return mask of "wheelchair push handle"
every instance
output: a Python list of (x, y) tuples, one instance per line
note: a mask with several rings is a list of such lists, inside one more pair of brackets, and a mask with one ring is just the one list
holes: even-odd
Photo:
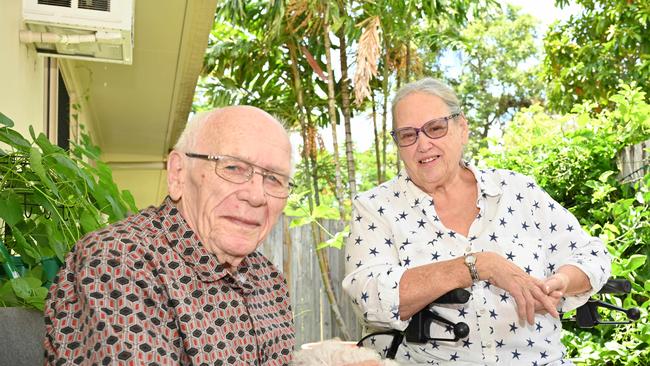
[(599, 292), (601, 294), (626, 294), (631, 292), (631, 284), (628, 280), (624, 279), (609, 279), (607, 282)]

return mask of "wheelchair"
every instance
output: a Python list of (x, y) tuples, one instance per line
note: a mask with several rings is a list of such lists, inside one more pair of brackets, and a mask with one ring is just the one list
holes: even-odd
[[(430, 341), (449, 341), (454, 342), (466, 338), (470, 332), (470, 327), (464, 322), (455, 323), (439, 315), (435, 310), (435, 305), (448, 304), (465, 304), (469, 299), (471, 294), (466, 289), (454, 289), (440, 297), (414, 315), (406, 329), (402, 331), (393, 329), (374, 332), (366, 335), (357, 343), (357, 347), (362, 347), (365, 341), (373, 336), (386, 335), (393, 337), (384, 358), (394, 359), (399, 347), (405, 338), (409, 343), (423, 344)], [(636, 308), (625, 309), (592, 297), (588, 302), (577, 308), (574, 317), (566, 318), (561, 314), (562, 322), (575, 322), (579, 328), (591, 328), (598, 325), (609, 325), (628, 324), (640, 318), (640, 310)], [(624, 279), (610, 279), (597, 294), (628, 294), (631, 290), (631, 283)], [(623, 321), (604, 321), (597, 310), (602, 307), (617, 312), (626, 314), (627, 320)], [(434, 324), (450, 327), (454, 338), (437, 338), (431, 337), (431, 327)]]

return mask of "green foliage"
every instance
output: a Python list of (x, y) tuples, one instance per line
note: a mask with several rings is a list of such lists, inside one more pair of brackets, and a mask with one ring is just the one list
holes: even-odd
[[(113, 180), (111, 171), (107, 164), (99, 161), (99, 150), (91, 142), (88, 136), (84, 135), (80, 144), (73, 144), (69, 152), (51, 144), (43, 133), (36, 136), (30, 126), (30, 140), (10, 128), (14, 124), (0, 112), (0, 142), (5, 144), (0, 151), (0, 218), (4, 227), (4, 246), (12, 253), (19, 256), (27, 269), (21, 277), (10, 279), (0, 277), (0, 305), (34, 307), (42, 310), (47, 289), (41, 287), (53, 279), (55, 272), (48, 269), (48, 261), (63, 262), (65, 255), (80, 237), (109, 223), (121, 219), (137, 209), (129, 191), (119, 191)], [(6, 274), (12, 258), (7, 254), (0, 256)]]
[(650, 288), (650, 264), (647, 257), (650, 244), (650, 174), (633, 185), (619, 183), (616, 179), (616, 152), (626, 146), (650, 139), (650, 109), (640, 88), (622, 86), (617, 94), (610, 98), (612, 109), (596, 114), (592, 112), (593, 104), (578, 105), (572, 114), (561, 116), (549, 116), (537, 105), (518, 113), (505, 131), (501, 144), (493, 143), (490, 149), (483, 149), (480, 154), (481, 165), (512, 169), (535, 177), (538, 183), (565, 207), (574, 213), (584, 228), (604, 241), (613, 257), (612, 276), (627, 279), (633, 283), (632, 293), (624, 298), (608, 296), (608, 300), (624, 307), (640, 307), (641, 320), (629, 325), (619, 327), (601, 326), (588, 330), (569, 328), (564, 332), (564, 341), (570, 356), (579, 364), (596, 365), (644, 365), (650, 363), (650, 324), (646, 321), (650, 303), (648, 296)]
[[(356, 173), (358, 182), (358, 191), (361, 192), (366, 191), (374, 187), (380, 183), (378, 179), (376, 158), (373, 145), (368, 150), (361, 152), (355, 152), (355, 160), (357, 167)], [(395, 168), (397, 159), (397, 153), (393, 147), (395, 146), (392, 141), (389, 141), (386, 155), (386, 165), (381, 169), (385, 171), (385, 179), (390, 180), (395, 176), (397, 172)]]
[[(649, 1), (625, 0), (576, 0), (584, 9), (580, 14), (573, 16), (566, 22), (554, 24), (545, 37), (546, 57), (544, 63), (544, 73), (548, 86), (549, 105), (558, 111), (569, 112), (574, 104), (586, 101), (594, 103), (599, 107), (605, 107), (612, 101), (609, 97), (615, 94), (620, 82), (630, 83), (637, 81), (645, 93), (650, 93), (650, 47), (650, 7)], [(569, 2), (565, 0), (557, 0), (558, 5), (566, 6)]]
[[(538, 69), (539, 47), (535, 39), (535, 29), (537, 22), (531, 15), (520, 14), (518, 9), (509, 5), (502, 10), (487, 13), (469, 23), (466, 28), (462, 29), (458, 41), (451, 43), (448, 51), (456, 51), (461, 70), (447, 70), (446, 75), (461, 101), (464, 111), (471, 121), (472, 143), (484, 146), (489, 129), (502, 127), (513, 114), (520, 109), (529, 106), (538, 100), (542, 87)], [(474, 146), (470, 149), (475, 150), (478, 146)], [(443, 57), (449, 57), (446, 52)]]

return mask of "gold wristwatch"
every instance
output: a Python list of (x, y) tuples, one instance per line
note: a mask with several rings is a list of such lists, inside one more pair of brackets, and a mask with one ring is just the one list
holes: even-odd
[(464, 260), (465, 265), (468, 267), (471, 277), (473, 282), (477, 282), (481, 280), (480, 279), (476, 268), (476, 258), (472, 253), (465, 255)]

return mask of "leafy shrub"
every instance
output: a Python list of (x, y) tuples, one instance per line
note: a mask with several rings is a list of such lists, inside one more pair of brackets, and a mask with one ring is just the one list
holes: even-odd
[[(22, 306), (43, 309), (47, 288), (57, 269), (56, 262), (61, 263), (68, 252), (81, 236), (120, 219), (137, 210), (132, 195), (127, 191), (119, 191), (113, 180), (110, 167), (99, 160), (100, 150), (92, 144), (88, 136), (84, 135), (80, 144), (73, 144), (69, 152), (54, 145), (42, 134), (36, 135), (30, 126), (30, 141), (11, 128), (14, 123), (0, 112), (0, 142), (5, 144), (0, 149), (0, 221), (3, 227), (0, 249), (9, 249), (0, 253), (0, 261), (3, 265), (5, 277), (0, 279), (0, 306)], [(25, 267), (21, 277), (11, 270), (14, 258), (8, 258), (8, 254), (17, 254)], [(54, 263), (54, 270), (48, 271), (48, 263)]]

